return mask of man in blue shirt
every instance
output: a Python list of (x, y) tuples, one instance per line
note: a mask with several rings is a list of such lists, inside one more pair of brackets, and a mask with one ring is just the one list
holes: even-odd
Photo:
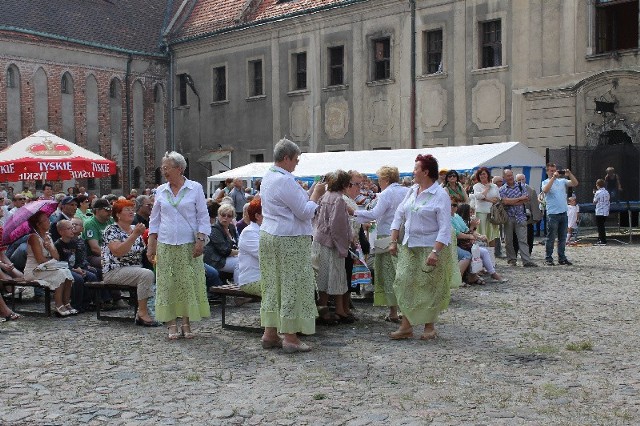
[(558, 239), (558, 259), (560, 265), (572, 265), (565, 255), (565, 248), (568, 224), (567, 207), (567, 188), (578, 186), (578, 180), (568, 169), (562, 170), (558, 170), (555, 164), (549, 163), (546, 168), (548, 178), (541, 183), (541, 191), (545, 193), (547, 217), (547, 221), (546, 225), (548, 230), (546, 245), (545, 265), (550, 266), (554, 265), (553, 256), (554, 240)]
[(508, 221), (504, 225), (506, 251), (509, 265), (516, 266), (517, 262), (517, 257), (514, 245), (514, 235), (516, 236), (520, 250), (520, 254), (524, 267), (536, 267), (537, 265), (531, 259), (527, 246), (527, 220), (525, 204), (529, 203), (529, 196), (525, 187), (516, 183), (513, 172), (510, 168), (503, 171), (504, 184), (500, 189), (500, 196), (505, 206), (506, 211), (508, 215)]

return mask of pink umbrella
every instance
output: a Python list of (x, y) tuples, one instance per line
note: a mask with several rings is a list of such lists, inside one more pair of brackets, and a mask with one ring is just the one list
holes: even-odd
[(57, 208), (58, 203), (56, 201), (48, 200), (41, 200), (37, 201), (31, 202), (20, 208), (14, 213), (12, 215), (5, 224), (2, 235), (2, 245), (6, 247), (23, 236), (30, 233), (31, 229), (27, 221), (29, 218), (39, 211), (44, 211), (47, 215), (51, 215)]

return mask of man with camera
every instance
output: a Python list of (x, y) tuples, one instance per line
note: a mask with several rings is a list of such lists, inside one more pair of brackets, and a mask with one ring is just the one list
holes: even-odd
[(562, 170), (557, 168), (555, 164), (549, 163), (546, 168), (548, 178), (543, 181), (541, 185), (541, 191), (546, 194), (547, 230), (545, 265), (550, 266), (554, 266), (553, 257), (554, 240), (558, 239), (558, 263), (561, 265), (572, 265), (565, 255), (565, 249), (568, 223), (567, 208), (567, 188), (578, 186), (578, 179), (573, 175), (569, 169)]

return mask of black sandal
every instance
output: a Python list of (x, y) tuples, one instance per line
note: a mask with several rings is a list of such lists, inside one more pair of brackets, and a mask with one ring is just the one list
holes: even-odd
[(350, 315), (343, 316), (338, 314), (334, 314), (337, 316), (339, 324), (353, 324), (356, 320), (354, 316)]
[(334, 314), (330, 313), (324, 315), (327, 315), (325, 316), (320, 316), (316, 318), (316, 325), (330, 326), (334, 326), (338, 325), (340, 321), (338, 317)]

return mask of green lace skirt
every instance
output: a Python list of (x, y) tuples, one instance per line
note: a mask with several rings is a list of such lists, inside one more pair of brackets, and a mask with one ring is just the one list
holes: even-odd
[(394, 289), (400, 310), (412, 325), (435, 323), (440, 312), (447, 308), (450, 300), (450, 289), (457, 286), (460, 275), (456, 259), (450, 245), (442, 249), (436, 267), (426, 266), (426, 260), (433, 247), (418, 247), (410, 248), (404, 245), (398, 245), (398, 260), (396, 276), (394, 283)]
[(262, 290), (261, 315), (261, 326), (266, 327), (276, 327), (280, 333), (293, 333), (314, 334), (317, 311), (315, 303), (315, 283), (314, 274), (311, 264), (311, 236), (274, 236), (261, 230), (260, 235), (259, 255)]
[(162, 243), (158, 243), (156, 273), (156, 295), (155, 306), (156, 320), (164, 322), (171, 321), (179, 317), (188, 317), (192, 321), (197, 321), (211, 314), (206, 292), (204, 265), (202, 256), (193, 259), (193, 243), (175, 246)]

